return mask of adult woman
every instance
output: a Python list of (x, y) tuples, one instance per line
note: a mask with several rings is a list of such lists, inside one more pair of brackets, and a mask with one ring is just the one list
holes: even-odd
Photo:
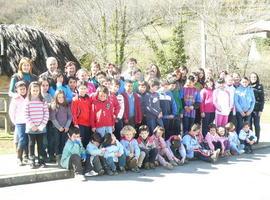
[(37, 76), (33, 74), (32, 75), (32, 71), (33, 65), (32, 60), (26, 57), (23, 57), (20, 61), (18, 67), (18, 72), (12, 76), (10, 83), (9, 90), (9, 96), (12, 97), (15, 95), (16, 95), (15, 86), (15, 84), (19, 81), (23, 81), (25, 82), (27, 86), (32, 82), (37, 80)]
[(262, 84), (260, 84), (260, 81), (258, 76), (257, 73), (253, 72), (250, 75), (250, 85), (254, 92), (255, 100), (255, 106), (253, 111), (251, 114), (251, 123), (250, 121), (251, 127), (253, 123), (254, 124), (256, 136), (257, 138), (257, 143), (259, 142), (260, 134), (260, 117), (262, 113), (264, 106), (264, 89)]

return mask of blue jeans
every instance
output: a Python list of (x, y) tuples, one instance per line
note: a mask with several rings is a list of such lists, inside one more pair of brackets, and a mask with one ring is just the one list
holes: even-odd
[(243, 127), (243, 123), (245, 122), (249, 122), (250, 124), (250, 121), (251, 115), (243, 117), (240, 112), (238, 112), (236, 113), (237, 125), (237, 133), (238, 135)]
[(203, 118), (202, 119), (202, 133), (204, 137), (205, 137), (208, 131), (208, 128), (209, 124), (213, 123), (213, 122), (215, 118), (215, 112), (210, 112), (212, 113), (205, 113), (205, 117)]
[(16, 124), (15, 127), (16, 141), (18, 150), (19, 149), (23, 149), (23, 150), (27, 148), (28, 142), (28, 137), (26, 133), (25, 134), (25, 130), (26, 124)]
[(147, 125), (149, 129), (150, 134), (152, 135), (154, 130), (158, 125), (164, 127), (162, 119), (156, 118), (152, 119), (154, 118), (148, 118), (146, 119), (147, 121)]
[(260, 134), (260, 128), (261, 130), (260, 125), (260, 119), (259, 112), (257, 111), (253, 111), (250, 118), (251, 129), (253, 124), (254, 124), (255, 132), (257, 139), (257, 143), (259, 142)]
[(230, 143), (230, 150), (234, 153), (235, 152), (239, 155), (240, 154), (240, 150), (244, 149), (243, 148), (243, 145), (240, 145), (238, 146), (235, 144)]
[(106, 126), (102, 127), (96, 128), (96, 132), (99, 133), (99, 134), (103, 139), (104, 137), (107, 133), (109, 133), (111, 134), (113, 131), (112, 130), (112, 126)]
[[(112, 171), (116, 171), (116, 165), (113, 159), (113, 157), (108, 157), (107, 159), (106, 157), (106, 162)], [(124, 153), (119, 157), (118, 156), (118, 161), (119, 167), (125, 167), (126, 163), (126, 157)]]

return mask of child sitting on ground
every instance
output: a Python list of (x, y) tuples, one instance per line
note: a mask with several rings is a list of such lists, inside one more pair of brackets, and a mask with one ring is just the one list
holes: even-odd
[(143, 164), (145, 169), (154, 169), (155, 167), (155, 160), (157, 156), (158, 151), (155, 145), (154, 140), (154, 136), (149, 136), (149, 130), (147, 126), (145, 125), (143, 125), (139, 127), (139, 136), (137, 139), (141, 152), (145, 154), (144, 161), (143, 159)]
[(253, 153), (253, 151), (252, 147), (257, 140), (257, 138), (255, 134), (250, 128), (249, 122), (245, 122), (243, 125), (243, 127), (239, 134), (240, 143), (244, 145), (245, 154), (246, 153)]
[(139, 163), (139, 160), (143, 160), (144, 158), (144, 154), (141, 154), (141, 152), (137, 141), (134, 137), (136, 133), (136, 131), (132, 126), (128, 125), (125, 125), (121, 131), (121, 135), (122, 137), (121, 144), (122, 144), (124, 148), (124, 152), (126, 156), (127, 168), (134, 172), (140, 172), (139, 166), (140, 168), (142, 163)]
[(186, 151), (184, 145), (182, 143), (182, 139), (181, 135), (171, 135), (169, 139), (166, 142), (168, 147), (169, 147), (172, 152), (176, 157), (181, 159), (180, 161), (180, 165), (183, 165), (185, 163), (186, 155)]
[(244, 153), (244, 151), (241, 144), (240, 145), (240, 141), (237, 134), (235, 130), (235, 127), (233, 123), (232, 122), (228, 122), (230, 123), (227, 123), (225, 127), (228, 132), (228, 137), (230, 145), (230, 150), (232, 155), (239, 155)]
[[(172, 169), (173, 167), (174, 166), (178, 166), (176, 165), (181, 164), (179, 159), (173, 155), (172, 151), (168, 148), (166, 143), (163, 137), (165, 132), (165, 130), (163, 127), (159, 126), (157, 126), (154, 130), (154, 135), (155, 139), (154, 139), (156, 147), (157, 147), (158, 151), (157, 159), (159, 163), (163, 166), (168, 169)], [(168, 163), (166, 160), (166, 159), (169, 161)]]
[[(86, 160), (86, 153), (84, 148), (81, 142), (80, 133), (78, 128), (72, 127), (70, 129), (68, 134), (69, 138), (66, 143), (64, 148), (63, 151), (60, 164), (61, 166), (62, 167), (67, 169), (72, 170), (75, 172), (75, 178), (81, 179), (83, 180), (85, 175), (86, 176), (90, 176), (97, 175), (92, 169), (91, 171), (90, 159)], [(83, 165), (83, 161), (84, 163), (85, 161), (84, 166)]]
[(221, 154), (224, 155), (225, 151), (225, 147), (223, 143), (221, 142), (220, 137), (217, 133), (217, 128), (215, 124), (210, 124), (209, 127), (209, 131), (206, 135), (205, 140), (207, 143), (210, 149), (210, 150), (214, 151), (218, 149), (222, 150), (221, 151)]
[(225, 128), (221, 126), (222, 127), (218, 127), (218, 132), (217, 132), (220, 138), (219, 137), (219, 141), (224, 145), (224, 152), (223, 156), (229, 156), (231, 155), (230, 150), (230, 144), (228, 138), (228, 134), (226, 132)]

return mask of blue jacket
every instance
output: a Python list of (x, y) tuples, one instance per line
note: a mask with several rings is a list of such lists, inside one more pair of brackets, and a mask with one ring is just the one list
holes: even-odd
[(83, 158), (85, 158), (86, 153), (84, 148), (81, 142), (73, 141), (69, 139), (66, 143), (64, 147), (61, 159), (60, 164), (62, 167), (68, 169), (69, 165), (69, 160), (71, 156), (71, 155), (76, 154), (82, 157)]
[(51, 96), (54, 97), (56, 91), (58, 90), (62, 90), (64, 93), (67, 101), (69, 104), (72, 100), (73, 96), (73, 94), (69, 86), (67, 85), (57, 85), (54, 87), (51, 86), (49, 89), (49, 91), (48, 91)]
[(87, 153), (93, 156), (102, 156), (105, 154), (100, 150), (102, 149), (100, 149), (94, 144), (90, 142), (89, 143), (86, 148)]
[(128, 140), (124, 139), (121, 140), (121, 144), (123, 145), (125, 155), (128, 156), (132, 153), (135, 155), (136, 159), (138, 159), (140, 155), (140, 150), (137, 140), (133, 138), (133, 140), (132, 138), (129, 142)]
[(159, 94), (157, 93), (150, 93), (150, 92), (146, 94), (145, 98), (145, 102), (146, 110), (145, 112), (146, 118), (150, 119), (154, 119), (158, 118), (158, 116), (161, 111), (159, 96)]
[(168, 92), (159, 92), (160, 105), (162, 112), (164, 120), (165, 119), (170, 115), (172, 115), (176, 116), (177, 114), (177, 107), (176, 103), (174, 99), (171, 91), (166, 91)]
[(104, 154), (104, 158), (114, 157), (113, 158), (114, 162), (118, 162), (118, 157), (115, 156), (115, 153), (120, 153), (122, 155), (124, 153), (124, 149), (122, 144), (117, 140), (116, 139), (116, 144), (114, 144), (110, 146), (106, 147), (106, 150)]
[(248, 87), (239, 86), (236, 90), (235, 93), (234, 97), (234, 101), (236, 108), (237, 112), (252, 112), (254, 108), (255, 104), (255, 98), (254, 93), (252, 88), (248, 86)]
[(187, 158), (193, 158), (194, 156), (194, 149), (196, 149), (201, 148), (201, 147), (198, 141), (197, 137), (194, 137), (189, 134), (188, 134), (183, 137), (182, 142), (186, 148), (186, 154)]

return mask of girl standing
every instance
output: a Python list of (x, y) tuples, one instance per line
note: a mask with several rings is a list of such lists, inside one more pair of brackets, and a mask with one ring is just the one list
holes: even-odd
[(37, 143), (38, 155), (38, 164), (41, 166), (45, 166), (45, 163), (41, 154), (42, 154), (42, 150), (43, 134), (46, 133), (46, 125), (48, 121), (49, 117), (49, 112), (47, 104), (43, 99), (42, 95), (41, 94), (40, 86), (38, 82), (32, 82), (29, 86), (25, 110), (26, 124), (26, 133), (28, 134), (29, 142), (29, 150), (31, 162), (30, 164), (31, 168), (35, 168), (36, 167), (35, 162), (35, 157), (34, 153), (35, 149), (35, 143)]

